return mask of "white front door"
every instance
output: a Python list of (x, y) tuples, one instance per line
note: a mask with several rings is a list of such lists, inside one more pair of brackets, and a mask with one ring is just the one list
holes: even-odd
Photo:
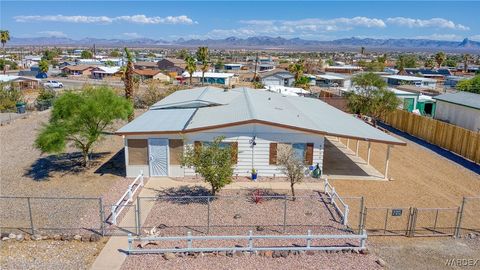
[(149, 139), (149, 160), (150, 176), (168, 176), (168, 139), (159, 139), (155, 138), (153, 139)]

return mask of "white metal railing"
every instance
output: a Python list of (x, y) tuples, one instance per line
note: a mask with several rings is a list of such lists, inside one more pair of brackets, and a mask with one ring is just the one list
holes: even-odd
[(128, 187), (126, 191), (117, 202), (116, 204), (112, 205), (111, 212), (112, 220), (112, 224), (117, 225), (117, 218), (120, 214), (127, 204), (133, 201), (133, 197), (137, 190), (144, 185), (144, 177), (143, 170), (141, 170), (140, 173), (135, 179)]
[[(324, 191), (326, 195), (327, 195), (329, 199), (329, 203), (331, 203), (335, 208), (342, 218), (342, 223), (343, 225), (347, 225), (348, 223), (349, 207), (338, 194), (335, 190), (335, 189), (328, 181), (328, 179), (324, 179)], [(336, 201), (337, 199), (341, 206), (343, 206), (343, 212), (342, 210), (339, 206), (339, 205)]]
[[(364, 229), (361, 234), (327, 235), (312, 235), (310, 230), (304, 235), (253, 235), (253, 232), (250, 230), (248, 235), (206, 236), (203, 235), (193, 236), (189, 230), (186, 236), (145, 237), (133, 237), (132, 234), (128, 234), (128, 254), (139, 253), (165, 253), (169, 252), (173, 253), (180, 252), (208, 252), (231, 251), (246, 251), (250, 252), (266, 250), (288, 250), (292, 251), (323, 250), (362, 250), (366, 248), (366, 243), (367, 235)], [(186, 247), (182, 248), (169, 248), (147, 249), (142, 249), (134, 248), (133, 241), (165, 242), (176, 241), (182, 241), (186, 242)], [(305, 239), (305, 246), (294, 245), (296, 246), (255, 246), (253, 242), (257, 239), (276, 239), (280, 240), (291, 239)], [(244, 240), (248, 241), (248, 245), (244, 247), (236, 245), (225, 247), (193, 247), (193, 241), (211, 241), (213, 240)], [(319, 239), (356, 239), (360, 240), (360, 245), (354, 246), (349, 244), (344, 246), (333, 245), (329, 246), (312, 246), (312, 240), (317, 240)]]

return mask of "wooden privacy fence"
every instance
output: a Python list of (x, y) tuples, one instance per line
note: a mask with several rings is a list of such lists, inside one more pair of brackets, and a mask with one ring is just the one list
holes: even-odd
[(477, 163), (480, 163), (480, 133), (447, 123), (415, 114), (400, 110), (396, 110), (396, 111), (387, 115), (384, 119), (385, 123), (395, 128), (408, 133), (414, 136), (453, 152)]

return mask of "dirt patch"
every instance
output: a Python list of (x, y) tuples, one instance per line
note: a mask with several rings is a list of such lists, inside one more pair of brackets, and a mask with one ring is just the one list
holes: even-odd
[[(393, 177), (391, 181), (374, 181), (336, 180), (331, 181), (341, 196), (365, 196), (367, 206), (376, 207), (454, 207), (460, 206), (463, 196), (478, 196), (480, 192), (480, 176), (415, 143), (399, 137), (402, 140), (407, 142), (407, 146), (396, 146), (392, 148), (389, 170), (389, 175)], [(380, 173), (384, 171), (386, 152), (386, 144), (372, 143), (371, 163)], [(360, 142), (360, 156), (366, 161), (367, 142)], [(350, 148), (355, 151), (356, 140), (350, 140)], [(346, 146), (346, 139), (341, 140)]]

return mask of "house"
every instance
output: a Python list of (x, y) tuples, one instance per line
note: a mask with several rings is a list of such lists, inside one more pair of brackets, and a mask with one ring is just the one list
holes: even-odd
[(325, 67), (325, 72), (339, 73), (346, 74), (353, 74), (359, 72), (363, 70), (362, 67), (356, 66), (346, 65), (343, 65), (339, 66), (331, 66)]
[(61, 69), (63, 73), (70, 75), (77, 75), (90, 76), (92, 71), (95, 67), (90, 65), (76, 65), (72, 66), (67, 66)]
[(135, 74), (140, 77), (140, 78), (142, 81), (150, 79), (163, 81), (168, 82), (172, 81), (171, 80), (171, 77), (162, 73), (160, 70), (148, 69), (134, 69), (134, 74)]
[(227, 71), (237, 71), (241, 70), (241, 69), (243, 66), (243, 64), (225, 64), (224, 66), (224, 70)]
[(285, 70), (281, 69), (275, 69), (273, 70), (257, 74), (261, 80), (262, 84), (266, 86), (271, 85), (292, 86), (295, 80), (293, 74)]
[(445, 68), (434, 69), (422, 68), (406, 68), (397, 75), (417, 76), (421, 76), (422, 77), (435, 79), (439, 80), (443, 80), (445, 77), (453, 75), (451, 71), (449, 69)]
[[(230, 86), (237, 82), (237, 81), (234, 74), (230, 73), (205, 72), (203, 75), (203, 82), (209, 84), (219, 84), (221, 85)], [(201, 83), (202, 81), (202, 72), (197, 71), (193, 73), (192, 77), (192, 81), (196, 83)], [(190, 76), (189, 72), (184, 72), (182, 75), (183, 80), (189, 80)]]
[(249, 174), (254, 167), (260, 176), (284, 176), (277, 162), (278, 149), (284, 145), (291, 145), (298, 157), (303, 159), (306, 165), (317, 165), (323, 168), (324, 138), (328, 135), (393, 145), (406, 145), (402, 141), (383, 132), (348, 114), (336, 109), (317, 99), (302, 97), (287, 96), (276, 93), (246, 88), (237, 88), (228, 90), (212, 87), (203, 87), (177, 91), (154, 105), (146, 112), (115, 132), (124, 137), (126, 170), (127, 177), (136, 177), (142, 170), (146, 176), (169, 176), (173, 177), (194, 176), (195, 172), (193, 168), (181, 166), (180, 158), (186, 146), (191, 147), (212, 141), (215, 137), (224, 136), (224, 142), (234, 148), (236, 155), (232, 156), (235, 164), (234, 174), (244, 176)]
[(266, 85), (264, 89), (268, 91), (279, 93), (283, 95), (294, 96), (303, 96), (310, 95), (310, 92), (303, 89), (302, 88), (290, 87), (279, 85)]
[(419, 92), (411, 92), (395, 88), (388, 88), (388, 90), (394, 92), (395, 94), (402, 102), (400, 105), (400, 108), (409, 112), (413, 112), (424, 116), (433, 117), (435, 113), (435, 101), (429, 96), (423, 95)]
[(8, 85), (7, 87), (12, 87), (15, 89), (22, 90), (33, 89), (37, 89), (39, 85), (40, 81), (40, 80), (32, 78), (20, 76), (8, 75), (0, 75), (0, 83)]
[(447, 93), (433, 97), (436, 101), (436, 109), (434, 118), (443, 121), (477, 132), (480, 132), (480, 94), (470, 93), (461, 91), (456, 93)]
[(386, 76), (382, 76), (388, 84), (392, 86), (405, 85), (413, 85), (419, 87), (423, 87), (427, 88), (434, 89), (436, 88), (437, 80), (433, 79), (412, 76), (396, 75), (384, 75)]
[(350, 77), (343, 74), (325, 73), (326, 74), (321, 74), (315, 75), (316, 77), (316, 81), (315, 85), (319, 87), (326, 88), (334, 87), (338, 87), (342, 89), (347, 90), (349, 89), (351, 85), (351, 81)]
[(119, 73), (120, 69), (120, 67), (116, 66), (117, 67), (112, 67), (98, 66), (100, 67), (96, 67), (91, 70), (91, 74), (92, 78), (97, 79), (102, 79), (108, 77), (112, 77)]
[(134, 63), (134, 68), (137, 69), (159, 69), (158, 66), (157, 62), (139, 61)]
[(157, 62), (158, 68), (165, 71), (171, 72), (175, 72), (178, 74), (180, 74), (184, 72), (186, 67), (186, 62), (182, 59), (169, 58), (165, 58)]
[(460, 76), (447, 76), (445, 79), (444, 84), (445, 86), (452, 87), (456, 87), (457, 83), (462, 80), (469, 79), (470, 79), (470, 77)]
[(260, 72), (271, 71), (275, 69), (275, 65), (273, 64), (259, 64), (258, 67), (258, 71)]

